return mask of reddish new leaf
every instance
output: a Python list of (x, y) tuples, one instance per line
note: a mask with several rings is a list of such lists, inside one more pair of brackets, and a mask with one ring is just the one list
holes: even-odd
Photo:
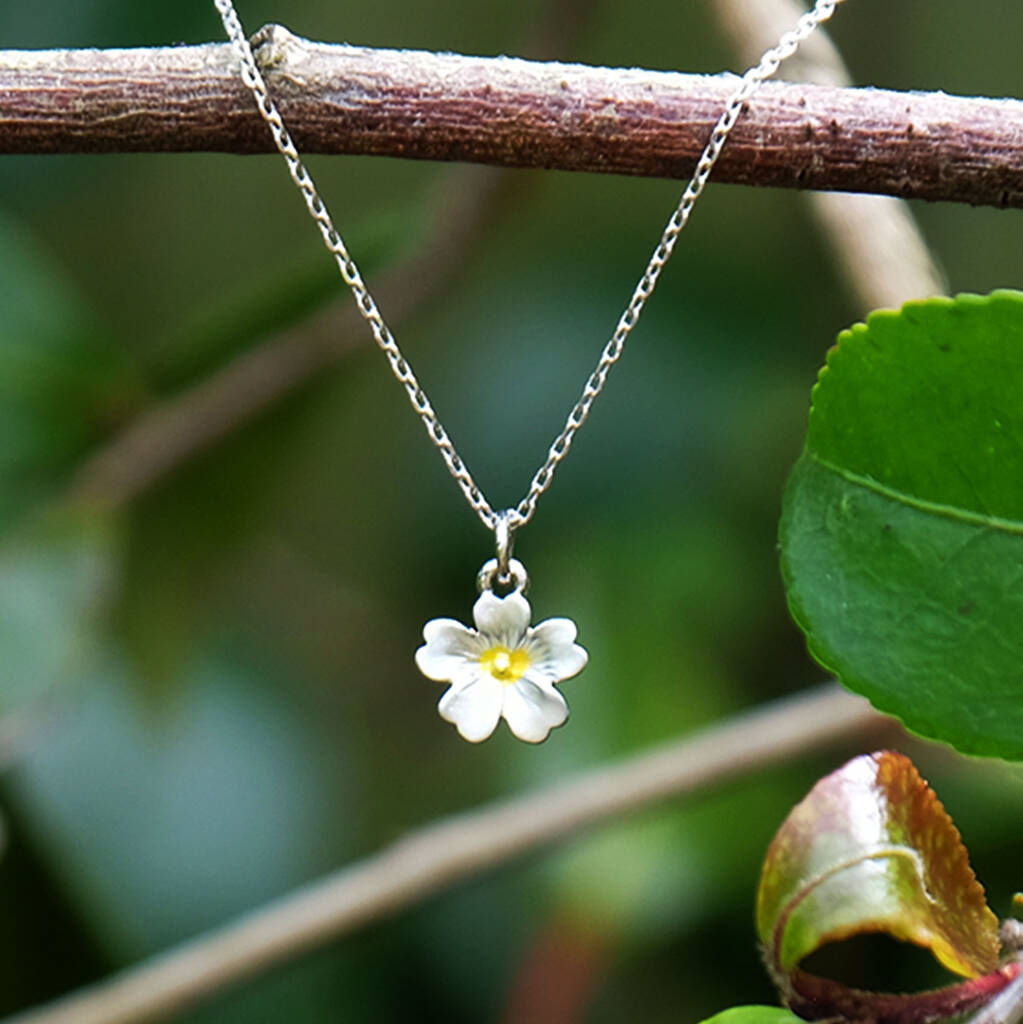
[[(1015, 966), (999, 970), (998, 924), (972, 871), (959, 834), (940, 802), (906, 757), (889, 751), (857, 758), (819, 782), (786, 819), (767, 852), (758, 895), (757, 924), (768, 967), (788, 1004), (811, 1017), (844, 1014), (852, 1019), (900, 1021), (931, 1020), (980, 1005), (1019, 972)], [(884, 997), (858, 992), (799, 971), (799, 962), (823, 945), (868, 932), (882, 932), (926, 948), (948, 969), (975, 980), (950, 989), (913, 996)]]

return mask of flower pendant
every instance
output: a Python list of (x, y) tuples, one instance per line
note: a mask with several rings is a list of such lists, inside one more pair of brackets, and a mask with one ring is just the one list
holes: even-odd
[(576, 624), (568, 618), (549, 619), (531, 628), (531, 608), (523, 593), (526, 576), (519, 562), (510, 561), (515, 589), (502, 597), (492, 590), (494, 575), (489, 562), (480, 575), (482, 593), (473, 607), (474, 630), (453, 619), (433, 619), (423, 629), (424, 644), (415, 652), (417, 666), (427, 678), (451, 683), (437, 705), (441, 717), (455, 725), (463, 738), (477, 743), (490, 736), (503, 716), (516, 738), (537, 744), (566, 721), (569, 713), (567, 702), (554, 685), (579, 673), (589, 660), (586, 650), (576, 643)]

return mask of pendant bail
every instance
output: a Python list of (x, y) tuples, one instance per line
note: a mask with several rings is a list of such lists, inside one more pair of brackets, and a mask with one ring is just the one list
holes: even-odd
[(514, 529), (513, 520), (515, 516), (515, 511), (511, 509), (506, 509), (495, 514), (494, 532), (496, 544), (497, 577), (500, 582), (504, 583), (509, 580), (514, 540)]
[(480, 591), (492, 591), (496, 588), (501, 592), (509, 592), (513, 590), (522, 594), (528, 585), (528, 578), (522, 563), (512, 557), (515, 528), (521, 523), (516, 509), (506, 509), (495, 514), (493, 527), (496, 544), (496, 557), (487, 561), (478, 574), (477, 584)]

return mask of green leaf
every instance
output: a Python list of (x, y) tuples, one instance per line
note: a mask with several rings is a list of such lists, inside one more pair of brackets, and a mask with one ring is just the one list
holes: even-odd
[(806, 1024), (803, 1020), (787, 1010), (778, 1007), (760, 1006), (753, 1005), (730, 1008), (702, 1022), (702, 1024)]
[(986, 297), (969, 295), (907, 304), (899, 312), (881, 311), (841, 334), (814, 389), (808, 440), (787, 486), (780, 535), (783, 571), (791, 613), (806, 634), (810, 653), (849, 687), (920, 734), (944, 741), (967, 753), (1023, 759), (1023, 530), (1023, 293), (1000, 291)]

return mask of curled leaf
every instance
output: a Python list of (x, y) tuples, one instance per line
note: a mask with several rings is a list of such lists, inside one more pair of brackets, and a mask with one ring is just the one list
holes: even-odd
[[(848, 1011), (850, 1006), (871, 1006), (871, 1020), (929, 1021), (980, 1005), (1019, 972), (1016, 966), (999, 969), (998, 923), (971, 868), (960, 835), (938, 799), (906, 756), (886, 751), (856, 758), (820, 781), (787, 817), (768, 849), (758, 891), (757, 926), (768, 967), (788, 1005), (815, 1018)], [(876, 931), (928, 949), (947, 969), (974, 980), (952, 988), (911, 996), (873, 996), (807, 974), (798, 968), (802, 960), (825, 944)]]

